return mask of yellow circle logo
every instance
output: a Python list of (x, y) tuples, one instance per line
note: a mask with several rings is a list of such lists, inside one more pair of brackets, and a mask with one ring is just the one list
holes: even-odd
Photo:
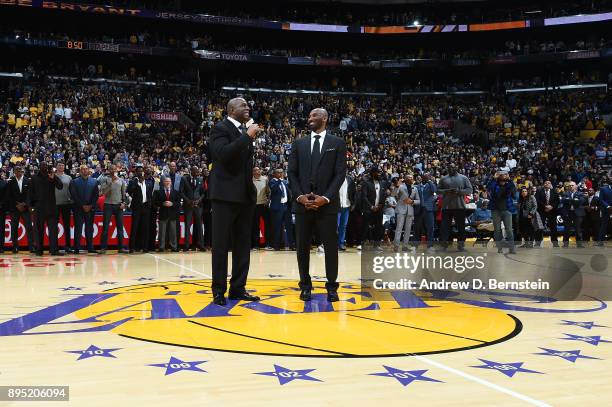
[(228, 301), (227, 306), (213, 305), (209, 279), (138, 285), (107, 290), (99, 300), (75, 312), (79, 319), (106, 326), (106, 329), (126, 337), (159, 343), (212, 350), (273, 355), (323, 357), (359, 357), (392, 356), (449, 352), (494, 344), (510, 338), (520, 332), (521, 326), (517, 319), (499, 310), (477, 307), (450, 301), (428, 301), (407, 291), (390, 293), (386, 301), (374, 301), (367, 292), (362, 292), (359, 284), (341, 284), (339, 291), (340, 302), (328, 303), (323, 283), (315, 283), (312, 302), (299, 301), (299, 291), (294, 280), (250, 280), (247, 287), (262, 299), (258, 302)]

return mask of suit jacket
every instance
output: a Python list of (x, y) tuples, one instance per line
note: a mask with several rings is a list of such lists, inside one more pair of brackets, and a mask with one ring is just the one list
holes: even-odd
[(601, 204), (599, 199), (600, 198), (594, 195), (591, 200), (590, 205), (589, 204), (589, 198), (588, 194), (585, 198), (585, 202), (584, 202), (586, 214), (590, 216), (592, 216), (599, 217), (600, 213)]
[(574, 212), (576, 216), (585, 216), (586, 213), (584, 208), (586, 201), (584, 194), (580, 192), (575, 192), (573, 198), (571, 197), (572, 193), (571, 192), (567, 192), (562, 195), (561, 200), (562, 207), (561, 210), (562, 216), (568, 216), (572, 212)]
[(606, 209), (608, 209), (608, 207), (612, 206), (612, 188), (608, 185), (602, 186), (599, 192), (599, 199), (602, 211)]
[[(288, 206), (292, 201), (288, 181), (281, 179), (272, 178), (269, 182), (270, 192), (271, 190), (270, 199), (270, 210), (277, 211), (287, 209)], [(285, 187), (287, 202), (285, 203), (280, 203), (283, 195), (281, 187), (282, 183)]]
[(55, 189), (63, 189), (63, 184), (59, 177), (55, 176), (51, 181), (47, 176), (42, 176), (40, 173), (32, 177), (29, 192), (29, 198), (30, 206), (36, 209), (37, 213), (42, 214), (55, 214), (57, 210), (55, 195)]
[(71, 196), (75, 207), (79, 209), (85, 205), (89, 205), (96, 206), (99, 195), (98, 181), (94, 178), (90, 177), (85, 181), (82, 177), (77, 177), (71, 181), (69, 187)]
[(172, 176), (169, 172), (165, 175), (171, 179), (171, 184), (173, 188), (174, 189), (180, 193), (180, 188), (182, 184), (182, 180), (183, 176), (179, 173), (177, 172), (173, 175)]
[(212, 163), (212, 168), (210, 172), (208, 183), (210, 200), (216, 200), (243, 203), (256, 203), (256, 190), (252, 180), (253, 156), (254, 152), (251, 139), (246, 132), (242, 133), (233, 123), (226, 119), (214, 125), (210, 133), (209, 146)]
[(8, 207), (6, 204), (7, 200), (8, 186), (8, 182), (5, 180), (0, 179), (0, 210), (3, 214), (6, 213)]
[[(371, 207), (374, 206), (376, 198), (376, 191), (374, 182), (369, 179), (362, 183), (361, 199), (362, 203), (362, 209), (364, 214), (368, 214), (372, 213)], [(379, 202), (378, 202), (381, 207), (380, 213), (382, 213), (382, 208), (384, 204), (386, 197), (386, 190), (387, 186), (383, 180), (379, 180), (380, 185), (379, 198)]]
[(430, 181), (421, 185), (422, 196), (420, 196), (420, 204), (423, 209), (432, 213), (435, 209), (435, 194), (437, 190), (437, 185), (432, 181)]
[[(132, 211), (141, 209), (143, 205), (143, 200), (142, 191), (138, 182), (137, 177), (133, 177), (128, 183), (127, 192), (131, 197), (131, 201), (130, 208)], [(152, 206), (153, 196), (153, 186), (151, 186), (150, 182), (146, 182), (148, 180), (145, 180), (146, 189), (146, 195), (147, 202), (145, 202), (145, 206), (150, 207)]]
[(8, 211), (15, 212), (17, 211), (16, 206), (17, 202), (21, 202), (25, 203), (29, 206), (29, 192), (30, 184), (31, 180), (24, 175), (22, 179), (22, 190), (20, 193), (18, 184), (16, 179), (13, 175), (8, 182), (6, 194), (5, 199), (5, 204)]
[[(186, 175), (182, 177), (179, 190), (180, 195), (183, 200), (183, 204), (184, 208), (189, 209), (193, 207), (191, 202), (199, 199), (204, 197), (205, 194), (204, 185), (201, 177), (197, 177), (195, 181), (195, 188), (192, 184), (192, 179), (191, 175)], [(195, 207), (202, 207), (203, 203), (203, 199), (201, 199), (199, 203)]]
[(181, 195), (175, 189), (171, 188), (170, 191), (170, 200), (173, 204), (172, 206), (166, 207), (162, 205), (164, 201), (167, 201), (165, 189), (162, 186), (160, 189), (155, 191), (153, 195), (154, 204), (159, 210), (159, 220), (176, 219), (180, 210), (180, 203)]
[[(414, 185), (411, 186), (410, 191), (407, 184), (403, 183), (397, 189), (394, 195), (396, 199), (397, 203), (395, 210), (396, 214), (400, 214), (408, 216), (415, 216), (415, 210), (414, 205), (420, 205), (420, 198), (416, 186)], [(411, 205), (406, 204), (402, 201), (407, 198), (414, 200), (414, 203)]]
[[(538, 211), (543, 213), (546, 205), (546, 197), (545, 193), (544, 188), (539, 188), (535, 194), (538, 206)], [(559, 206), (560, 202), (560, 198), (558, 193), (552, 188), (550, 191), (549, 203), (553, 208), (552, 212), (554, 213)]]
[(321, 155), (315, 175), (315, 179), (311, 180), (311, 135), (293, 141), (288, 166), (288, 173), (289, 183), (293, 197), (295, 212), (302, 213), (306, 210), (304, 206), (294, 201), (301, 196), (311, 192), (328, 198), (330, 202), (317, 210), (321, 213), (337, 213), (339, 209), (339, 199), (338, 192), (346, 176), (346, 144), (342, 139), (333, 135), (328, 130), (321, 147)]

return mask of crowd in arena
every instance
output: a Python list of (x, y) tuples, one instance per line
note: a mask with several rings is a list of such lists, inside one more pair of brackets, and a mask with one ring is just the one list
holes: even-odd
[[(503, 235), (523, 239), (528, 247), (541, 240), (545, 231), (556, 242), (557, 214), (563, 221), (563, 233), (573, 232), (580, 247), (589, 235), (598, 244), (606, 238), (609, 201), (604, 193), (612, 163), (610, 128), (603, 117), (612, 111), (610, 92), (554, 92), (507, 96), (411, 97), (402, 99), (350, 96), (246, 95), (254, 119), (264, 129), (255, 140), (254, 182), (258, 190), (258, 219), (263, 219), (263, 239), (259, 234), (259, 221), (254, 222), (253, 247), (293, 247), (291, 208), (279, 204), (279, 185), (284, 182), (292, 142), (306, 133), (306, 118), (310, 110), (323, 105), (330, 113), (330, 130), (347, 140), (349, 178), (341, 191), (345, 196), (339, 231), (341, 248), (394, 241), (397, 249), (403, 232), (413, 245), (422, 233), (428, 241), (442, 240), (453, 230), (459, 237), (493, 231), (498, 241), (501, 234), (499, 204), (512, 215)], [(188, 234), (182, 249), (205, 249), (210, 246), (210, 222), (214, 221), (207, 198), (209, 159), (206, 137), (214, 124), (224, 118), (225, 103), (231, 95), (216, 91), (185, 90), (168, 87), (136, 87), (105, 84), (90, 85), (61, 81), (50, 81), (34, 84), (16, 81), (7, 84), (0, 99), (0, 134), (2, 215), (31, 226), (29, 244), (39, 242), (45, 221), (49, 226), (72, 216), (77, 225), (92, 223), (95, 210), (103, 213), (106, 234), (111, 215), (121, 218), (125, 210), (132, 213), (132, 232), (128, 235), (129, 251), (179, 250), (180, 235), (176, 230), (180, 213), (195, 226), (192, 240)], [(445, 190), (434, 193), (449, 174), (451, 162), (471, 185), (456, 203), (465, 213), (451, 224), (445, 214)], [(539, 225), (522, 220), (523, 189), (538, 199)], [(182, 111), (190, 122), (163, 122), (148, 119), (148, 111)], [(408, 227), (406, 212), (399, 223), (397, 215), (407, 208), (401, 191), (411, 200), (413, 229)], [(557, 199), (550, 210), (541, 202), (545, 186), (551, 187)], [(497, 183), (514, 185), (501, 200)], [(22, 178), (31, 186), (41, 184), (31, 194), (25, 193)], [(153, 239), (156, 222), (160, 224), (160, 247)], [(65, 251), (79, 249), (77, 241), (66, 244)], [(46, 206), (52, 194), (56, 203), (51, 211)], [(424, 217), (429, 212), (433, 217), (433, 227)], [(593, 138), (579, 139), (585, 129)], [(52, 253), (60, 252), (57, 245), (51, 246)], [(89, 238), (87, 250), (95, 251)], [(30, 247), (40, 254), (41, 246)], [(569, 192), (572, 201), (563, 200)]]
[[(112, 2), (115, 6), (184, 12), (205, 13), (214, 15), (247, 18), (258, 20), (304, 22), (311, 22), (324, 24), (371, 25), (412, 25), (416, 22), (423, 24), (463, 24), (487, 22), (506, 21), (528, 18), (547, 18), (600, 12), (612, 8), (609, 0), (566, 0), (554, 2), (526, 1), (515, 2), (511, 9), (505, 4), (495, 4), (488, 1), (481, 5), (476, 2), (468, 7), (460, 3), (447, 2), (408, 4), (387, 4), (384, 8), (367, 5), (361, 6), (357, 3), (348, 5), (341, 2), (326, 1), (323, 7), (313, 8), (311, 3), (296, 1), (275, 1), (264, 4), (239, 1), (231, 4), (215, 3), (208, 3), (204, 5), (198, 1), (121, 0)], [(106, 1), (90, 0), (89, 3), (106, 5)]]

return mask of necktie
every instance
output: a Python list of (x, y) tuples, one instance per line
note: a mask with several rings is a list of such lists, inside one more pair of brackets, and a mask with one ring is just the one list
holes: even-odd
[(546, 194), (546, 204), (548, 205), (550, 201), (550, 190), (546, 189), (548, 190), (545, 190)]
[(320, 135), (315, 135), (315, 141), (312, 149), (311, 156), (311, 184), (314, 186), (319, 163), (321, 155), (320, 150)]
[(166, 190), (166, 200), (169, 201), (170, 199), (170, 192), (167, 188)]

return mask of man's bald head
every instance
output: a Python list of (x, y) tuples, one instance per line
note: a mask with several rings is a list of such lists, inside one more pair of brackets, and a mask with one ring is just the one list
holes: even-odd
[(241, 97), (237, 97), (230, 100), (227, 105), (227, 110), (228, 116), (242, 123), (248, 122), (250, 109), (245, 99)]
[(319, 133), (326, 129), (327, 122), (329, 116), (327, 111), (323, 108), (314, 108), (310, 113), (308, 120), (308, 126), (310, 130)]

